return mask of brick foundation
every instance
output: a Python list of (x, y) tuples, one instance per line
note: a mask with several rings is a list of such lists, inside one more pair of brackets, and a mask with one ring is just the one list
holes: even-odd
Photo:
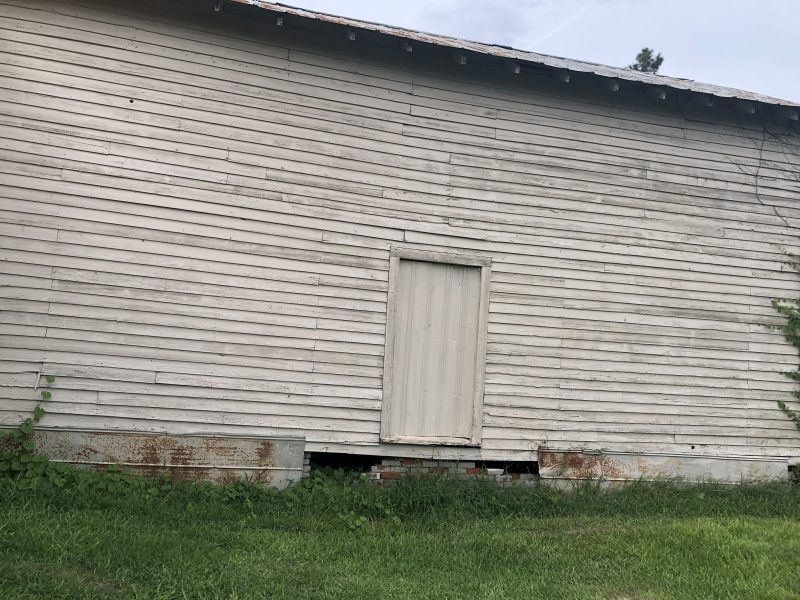
[(527, 486), (534, 485), (538, 479), (537, 475), (526, 473), (507, 473), (503, 468), (489, 468), (477, 466), (475, 462), (419, 459), (383, 459), (381, 463), (371, 467), (369, 477), (377, 483), (399, 479), (404, 476), (419, 477), (453, 477), (463, 479), (478, 479), (492, 481), (502, 486)]

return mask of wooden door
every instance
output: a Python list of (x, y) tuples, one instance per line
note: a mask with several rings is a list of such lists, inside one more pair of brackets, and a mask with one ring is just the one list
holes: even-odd
[(390, 320), (386, 352), (384, 396), (381, 437), (384, 441), (412, 443), (473, 445), (479, 443), (485, 355), (485, 300), (483, 291), (489, 269), (481, 265), (447, 263), (394, 257), (390, 275), (391, 297), (388, 316)]

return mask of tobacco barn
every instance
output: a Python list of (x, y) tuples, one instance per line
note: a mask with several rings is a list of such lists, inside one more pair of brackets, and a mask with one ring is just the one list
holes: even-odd
[(800, 278), (788, 263), (800, 227), (800, 131), (797, 104), (744, 91), (326, 15), (257, 0), (197, 1), (3, 0), (0, 46), (0, 424), (16, 424), (33, 410), (44, 384), (51, 392), (39, 442), (65, 461), (212, 469), (267, 469), (272, 477), (299, 477), (305, 458), (354, 455), (386, 460), (387, 468), (410, 458), (478, 465), (539, 462), (557, 473), (589, 455), (609, 479), (657, 473), (781, 477), (800, 457), (800, 434), (776, 405), (792, 401), (793, 384), (781, 373), (797, 366), (797, 351), (783, 338), (772, 299), (800, 295)]

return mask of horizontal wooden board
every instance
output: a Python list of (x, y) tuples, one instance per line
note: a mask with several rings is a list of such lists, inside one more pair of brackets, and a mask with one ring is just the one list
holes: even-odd
[[(664, 103), (659, 106), (627, 92), (609, 99), (577, 83), (568, 87), (525, 74), (512, 79), (475, 66), (457, 70), (376, 47), (374, 52), (313, 33), (272, 27), (228, 13), (216, 14), (191, 1), (128, 3), (118, 0), (1, 0), (0, 41), (4, 57), (0, 70), (0, 422), (19, 420), (34, 407), (39, 374), (57, 376), (44, 426), (189, 433), (305, 436), (308, 450), (495, 460), (533, 460), (541, 444), (649, 452), (800, 457), (800, 436), (776, 406), (782, 400), (799, 409), (784, 371), (797, 367), (797, 352), (782, 337), (772, 299), (800, 296), (800, 281), (788, 255), (799, 251), (800, 199), (798, 136), (780, 123)], [(396, 249), (478, 256), (491, 265), (482, 446), (468, 449), (379, 443), (390, 254)]]

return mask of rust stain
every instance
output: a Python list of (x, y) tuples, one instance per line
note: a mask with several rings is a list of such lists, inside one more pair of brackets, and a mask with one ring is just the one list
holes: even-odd
[(224, 459), (231, 460), (236, 457), (237, 449), (226, 440), (217, 438), (205, 438), (203, 441), (203, 446), (207, 456), (217, 456)]
[(213, 480), (210, 476), (210, 469), (197, 467), (169, 467), (156, 465), (150, 466), (138, 466), (131, 469), (134, 473), (151, 477), (159, 477), (166, 476), (174, 482), (181, 482), (199, 480)]
[(601, 469), (604, 477), (608, 479), (624, 479), (628, 477), (623, 467), (615, 460), (607, 456), (603, 456), (602, 465)]
[(154, 436), (150, 439), (148, 439), (142, 443), (135, 454), (138, 454), (138, 462), (152, 465), (161, 463), (160, 454), (163, 443), (163, 436)]
[(195, 449), (192, 447), (187, 445), (175, 443), (169, 450), (170, 464), (188, 466), (194, 462), (194, 453)]
[(273, 442), (266, 440), (259, 442), (256, 452), (259, 460), (259, 466), (271, 465), (274, 453), (274, 446)]
[(555, 471), (561, 478), (590, 480), (605, 479), (624, 479), (626, 475), (625, 469), (615, 460), (608, 456), (601, 453), (591, 453), (580, 451), (542, 451), (538, 454), (540, 468)]
[[(270, 484), (276, 476), (271, 470), (262, 468), (272, 466), (278, 447), (274, 441), (202, 436), (117, 432), (82, 432), (73, 436), (52, 434), (46, 436), (37, 431), (37, 443), (43, 452), (89, 468), (104, 468), (104, 464), (121, 464), (136, 473), (154, 476), (166, 476), (175, 481), (204, 480), (220, 483), (228, 483), (244, 479), (256, 483)], [(80, 443), (75, 443), (76, 436), (80, 439)]]

